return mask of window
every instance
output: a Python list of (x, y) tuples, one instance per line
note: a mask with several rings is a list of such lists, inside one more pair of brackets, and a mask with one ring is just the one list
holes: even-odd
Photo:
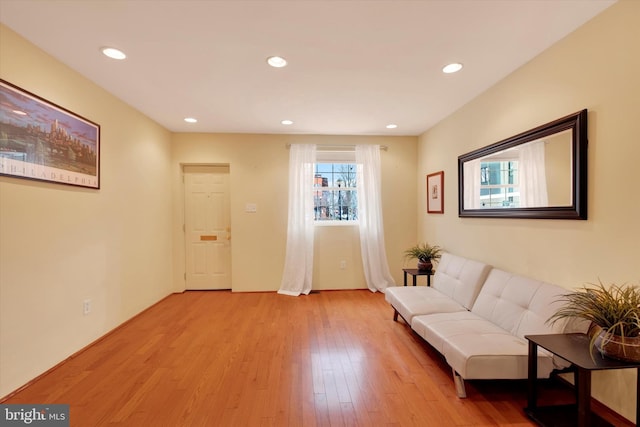
[(482, 162), (480, 166), (480, 204), (481, 208), (488, 208), (519, 207), (520, 203), (518, 168), (518, 160), (503, 161)]
[(316, 221), (356, 221), (358, 218), (358, 207), (356, 183), (356, 165), (352, 163), (319, 163), (315, 163), (314, 183), (314, 212)]

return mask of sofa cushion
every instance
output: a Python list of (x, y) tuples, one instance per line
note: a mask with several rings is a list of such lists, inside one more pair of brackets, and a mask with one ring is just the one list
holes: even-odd
[[(465, 379), (524, 379), (528, 377), (528, 342), (505, 331), (463, 334), (452, 337), (444, 343), (443, 353), (448, 364)], [(545, 378), (549, 376), (554, 367), (553, 357), (544, 349), (538, 349), (538, 378)]]
[(410, 325), (415, 314), (423, 314), (439, 312), (447, 312), (466, 311), (466, 308), (435, 289), (430, 287), (405, 287), (390, 287), (386, 289), (385, 298), (404, 319)]
[[(428, 342), (445, 357), (448, 364), (465, 379), (515, 379), (527, 377), (528, 344), (527, 340), (517, 337), (495, 324), (483, 318), (472, 312), (465, 312), (433, 314), (413, 317), (412, 329)], [(539, 349), (539, 377), (547, 377), (553, 368), (553, 361), (549, 353), (543, 349)]]
[(481, 318), (477, 315), (467, 310), (453, 313), (437, 313), (426, 315), (415, 316), (412, 321), (411, 326), (414, 331), (441, 353), (444, 354), (444, 349), (445, 343), (453, 337), (460, 335), (475, 334), (508, 333), (501, 328)]
[(485, 319), (499, 326), (511, 334), (523, 339), (526, 334), (562, 333), (565, 325), (563, 321), (552, 325), (546, 322), (561, 305), (560, 297), (568, 291), (566, 289), (537, 280), (517, 275), (497, 269), (492, 269), (472, 308), (472, 312)]
[(446, 295), (467, 309), (471, 308), (491, 268), (489, 265), (478, 261), (468, 259), (448, 253), (443, 253), (437, 267), (431, 286)]

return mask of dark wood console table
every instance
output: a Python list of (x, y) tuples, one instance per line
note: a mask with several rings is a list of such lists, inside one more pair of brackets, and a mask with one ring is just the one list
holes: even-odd
[(408, 274), (412, 275), (413, 279), (413, 286), (416, 286), (417, 282), (416, 280), (418, 275), (419, 276), (426, 275), (427, 277), (427, 286), (430, 286), (431, 277), (434, 273), (433, 269), (431, 271), (415, 269), (403, 269), (404, 275), (404, 286), (407, 286), (407, 276)]
[[(589, 337), (585, 334), (567, 334), (529, 335), (524, 337), (529, 341), (528, 358), (528, 405), (525, 411), (529, 417), (542, 426), (610, 426), (610, 424), (590, 411), (591, 389), (591, 371), (598, 370), (633, 368), (637, 370), (638, 382), (636, 393), (636, 425), (640, 425), (640, 364), (607, 358), (603, 358), (596, 349), (592, 359), (589, 348)], [(543, 348), (571, 363), (574, 374), (577, 401), (575, 405), (547, 406), (537, 407), (537, 354), (538, 346)]]

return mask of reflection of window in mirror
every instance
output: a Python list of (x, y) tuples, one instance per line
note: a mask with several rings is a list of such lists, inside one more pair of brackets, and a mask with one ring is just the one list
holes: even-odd
[(513, 160), (493, 161), (484, 161), (480, 163), (480, 208), (520, 207), (520, 197), (518, 183), (518, 161), (514, 159)]
[(551, 203), (557, 203), (561, 200), (566, 200), (567, 194), (570, 193), (571, 177), (566, 165), (570, 163), (570, 140), (565, 144), (559, 144), (558, 136), (566, 138), (564, 132), (552, 137), (529, 142), (510, 149), (498, 152), (479, 159), (479, 170), (470, 163), (470, 171), (474, 181), (469, 188), (475, 189), (468, 205), (476, 209), (514, 208), (531, 207), (545, 207), (550, 205), (550, 191), (552, 196)]

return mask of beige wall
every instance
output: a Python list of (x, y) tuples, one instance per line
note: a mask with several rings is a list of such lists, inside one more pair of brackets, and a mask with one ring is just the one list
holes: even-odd
[[(640, 157), (640, 77), (640, 1), (621, 1), (536, 58), (420, 137), (418, 181), (428, 172), (444, 169), (446, 181), (445, 216), (419, 214), (419, 235), (456, 253), (485, 261), (497, 267), (572, 288), (591, 282), (640, 283), (639, 259), (640, 217), (639, 178), (637, 172), (637, 162)], [(589, 219), (584, 221), (458, 218), (457, 213), (457, 159), (459, 155), (583, 109), (589, 109), (588, 192)], [(635, 373), (630, 371), (605, 372), (594, 375), (594, 396), (630, 419), (635, 419)], [(419, 206), (424, 205), (424, 193), (418, 190)], [(466, 72), (473, 72), (472, 64), (468, 64)]]
[[(289, 151), (285, 145), (296, 143), (335, 144), (378, 144), (388, 146), (388, 151), (381, 151), (383, 208), (385, 223), (385, 241), (391, 271), (397, 283), (401, 283), (403, 262), (402, 250), (415, 243), (416, 229), (416, 200), (411, 195), (416, 193), (416, 169), (417, 137), (277, 135), (225, 134), (174, 134), (172, 141), (172, 158), (171, 175), (175, 203), (173, 231), (174, 244), (174, 291), (184, 290), (184, 239), (182, 229), (184, 208), (182, 164), (212, 163), (210, 164), (230, 164), (232, 248), (232, 287), (234, 291), (276, 291), (280, 285), (286, 248), (288, 172)], [(361, 263), (358, 228), (353, 226), (316, 227), (315, 258), (313, 286), (315, 290), (366, 288)], [(245, 213), (246, 203), (257, 204), (257, 213)], [(341, 260), (346, 261), (346, 269), (340, 269)]]
[[(95, 190), (0, 176), (0, 396), (6, 395), (171, 292), (171, 181), (167, 173), (170, 167), (170, 133), (94, 84), (38, 49), (5, 27), (0, 25), (0, 78), (10, 82), (81, 115), (101, 125), (101, 189)], [(84, 299), (92, 299), (92, 313), (83, 317), (82, 306)]]

